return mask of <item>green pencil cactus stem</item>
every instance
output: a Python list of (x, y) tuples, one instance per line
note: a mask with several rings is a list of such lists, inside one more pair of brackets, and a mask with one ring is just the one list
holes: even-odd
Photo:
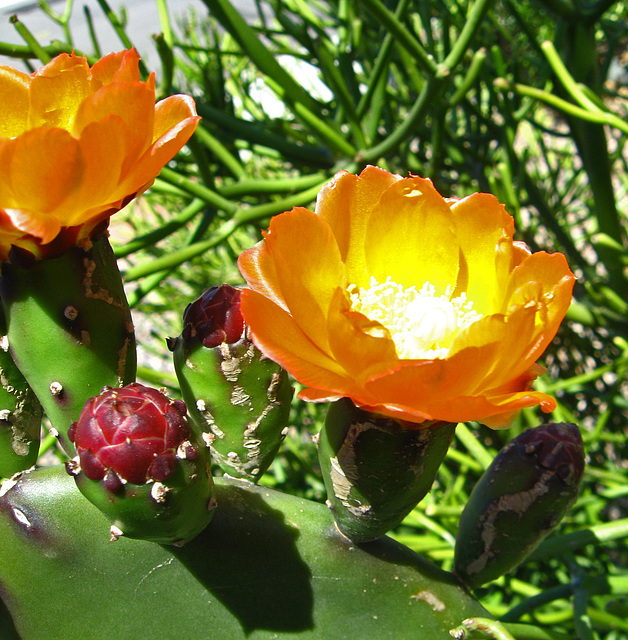
[(545, 424), (526, 430), (507, 444), (500, 452), (474, 488), (461, 517), (456, 541), (454, 565), (456, 574), (471, 587), (477, 587), (511, 571), (523, 561), (556, 526), (577, 498), (584, 468), (584, 452), (582, 438), (576, 424)]
[(182, 393), (192, 417), (202, 431), (211, 449), (214, 459), (224, 471), (230, 475), (257, 481), (272, 462), (287, 431), (292, 389), (286, 372), (277, 364), (263, 355), (251, 341), (240, 310), (240, 290), (228, 285), (208, 289), (200, 298), (188, 306), (184, 314), (182, 335), (168, 342), (174, 353), (174, 362)]
[(67, 464), (67, 471), (74, 476), (79, 490), (111, 520), (112, 539), (124, 536), (169, 544), (183, 544), (201, 532), (211, 519), (215, 505), (213, 498), (213, 483), (205, 453), (205, 444), (197, 441), (186, 420), (186, 407), (182, 401), (169, 399), (162, 392), (134, 383), (119, 389), (107, 389), (86, 403), (78, 421), (73, 424), (68, 435), (79, 455)]

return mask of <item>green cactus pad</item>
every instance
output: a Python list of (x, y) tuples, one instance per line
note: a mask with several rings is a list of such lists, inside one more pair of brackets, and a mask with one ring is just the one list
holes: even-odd
[(379, 538), (398, 524), (430, 490), (453, 436), (455, 424), (441, 423), (420, 429), (404, 427), (401, 422), (357, 409), (349, 399), (342, 399), (330, 405), (324, 427), (319, 437), (319, 458), (327, 492), (329, 505), (339, 528), (348, 538), (356, 542), (366, 542)]
[(359, 548), (338, 533), (327, 507), (242, 481), (225, 479), (215, 481), (218, 506), (213, 522), (198, 537), (180, 549), (124, 538), (109, 544), (104, 516), (83, 498), (63, 469), (56, 467), (29, 472), (0, 499), (0, 582), (3, 597), (22, 640), (54, 640), (63, 638), (118, 639), (162, 638), (238, 640), (305, 639), (343, 640), (347, 638), (451, 640), (450, 631), (468, 617), (491, 617), (451, 576), (387, 537)]
[(73, 448), (67, 437), (67, 430), (78, 417), (87, 399), (98, 394), (103, 386), (120, 386), (134, 380), (136, 364), (134, 333), (129, 310), (116, 262), (106, 237), (102, 238), (86, 251), (76, 246), (60, 257), (42, 260), (24, 268), (4, 262), (0, 282), (0, 293), (7, 320), (9, 346), (14, 360), (41, 403), (65, 450), (73, 456)]
[(256, 482), (272, 462), (286, 433), (293, 390), (286, 373), (275, 362), (265, 357), (247, 337), (233, 344), (224, 343), (214, 348), (207, 348), (197, 341), (191, 345), (179, 337), (174, 347), (174, 363), (182, 394), (192, 419), (201, 430), (205, 440), (210, 446), (213, 459), (227, 474)]
[(35, 464), (38, 456), (42, 415), (42, 409), (38, 400), (14, 362), (8, 350), (8, 342), (5, 335), (0, 344), (0, 477), (9, 477)]
[(550, 424), (528, 429), (513, 439), (502, 449), (474, 488), (461, 516), (456, 542), (454, 563), (455, 573), (471, 587), (478, 587), (507, 573), (520, 564), (535, 549), (560, 521), (577, 498), (584, 467), (584, 449), (578, 426), (571, 424)]

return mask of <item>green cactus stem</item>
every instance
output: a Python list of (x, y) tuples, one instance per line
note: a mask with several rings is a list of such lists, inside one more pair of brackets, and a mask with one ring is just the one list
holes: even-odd
[(252, 342), (239, 309), (240, 291), (224, 284), (210, 289), (185, 310), (182, 334), (175, 340), (169, 340), (169, 346), (173, 351), (174, 363), (182, 394), (192, 418), (200, 429), (215, 461), (226, 474), (256, 482), (271, 464), (286, 434), (293, 391), (286, 372), (277, 364), (263, 355)]
[(158, 638), (241, 640), (345, 640), (349, 638), (451, 640), (449, 632), (467, 618), (492, 618), (455, 578), (387, 537), (359, 548), (337, 532), (327, 507), (240, 480), (216, 478), (216, 498), (220, 504), (211, 523), (197, 538), (180, 548), (124, 538), (111, 545), (101, 533), (107, 522), (102, 514), (83, 498), (62, 468), (50, 467), (28, 472), (0, 498), (0, 592), (23, 640), (88, 637), (92, 640)]
[(39, 400), (53, 427), (58, 433), (61, 446), (72, 456), (74, 451), (67, 438), (67, 432), (72, 422), (77, 419), (86, 400), (99, 392), (103, 386), (120, 386), (135, 379), (136, 361), (134, 333), (130, 314), (116, 262), (107, 238), (103, 236), (87, 248), (74, 247), (60, 257), (19, 265), (15, 262), (4, 262), (0, 282), (0, 294), (6, 317), (9, 348), (15, 362)]
[(38, 400), (12, 359), (8, 346), (8, 338), (4, 334), (0, 339), (0, 477), (7, 478), (35, 464), (38, 456), (42, 416), (42, 409)]
[(545, 424), (528, 429), (512, 440), (502, 449), (474, 488), (462, 514), (456, 541), (454, 565), (456, 574), (471, 587), (475, 588), (509, 572), (521, 563), (557, 525), (576, 500), (584, 468), (584, 452), (582, 438), (576, 424)]
[(340, 531), (354, 542), (367, 542), (379, 538), (398, 524), (429, 491), (453, 437), (455, 425), (450, 423), (438, 423), (417, 429), (415, 425), (365, 412), (355, 407), (349, 399), (342, 399), (330, 405), (324, 427), (319, 437), (319, 457), (328, 497), (328, 502)]

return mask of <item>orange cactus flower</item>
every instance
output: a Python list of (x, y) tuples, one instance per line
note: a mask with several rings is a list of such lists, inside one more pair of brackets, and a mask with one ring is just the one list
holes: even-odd
[(192, 98), (184, 95), (171, 96), (155, 104), (155, 79), (153, 74), (144, 82), (140, 80), (138, 54), (134, 49), (108, 55), (90, 67), (86, 59), (76, 55), (61, 54), (31, 75), (0, 65), (0, 259), (7, 259), (11, 246), (20, 246), (40, 257), (61, 252), (89, 235), (94, 228), (150, 186), (161, 169), (182, 147), (193, 133), (199, 119)]
[(554, 399), (532, 389), (531, 383), (544, 369), (535, 363), (552, 340), (570, 304), (574, 278), (562, 254), (530, 253), (524, 245), (513, 241), (514, 221), (492, 195), (477, 193), (462, 199), (444, 199), (427, 179), (413, 176), (406, 178), (369, 166), (358, 176), (341, 171), (319, 194), (315, 212), (300, 207), (274, 217), (262, 242), (240, 255), (239, 267), (250, 287), (242, 292), (242, 310), (257, 346), (306, 385), (299, 396), (310, 401), (327, 401), (347, 397), (363, 409), (413, 423), (478, 421), (495, 428), (507, 426), (521, 408), (539, 405), (547, 413), (555, 407)]

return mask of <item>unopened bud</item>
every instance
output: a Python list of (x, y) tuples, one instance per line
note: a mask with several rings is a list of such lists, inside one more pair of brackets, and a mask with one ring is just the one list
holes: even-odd
[(478, 587), (507, 573), (520, 564), (556, 526), (576, 500), (584, 468), (584, 450), (581, 435), (576, 424), (545, 424), (526, 430), (512, 440), (501, 450), (475, 487), (461, 516), (456, 542), (454, 563), (455, 573), (471, 587)]

